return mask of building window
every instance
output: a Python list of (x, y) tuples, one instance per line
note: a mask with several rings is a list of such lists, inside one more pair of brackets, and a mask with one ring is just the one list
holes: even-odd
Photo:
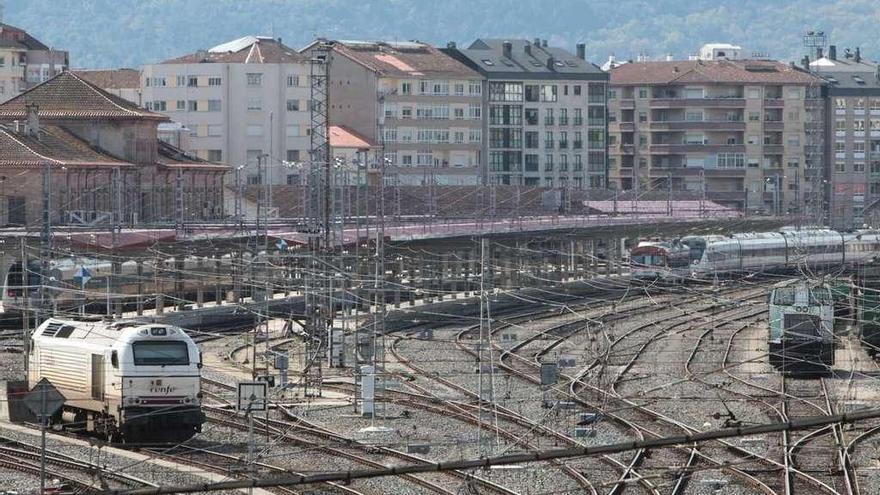
[(800, 164), (798, 159), (788, 159), (787, 163), (787, 167), (790, 168), (799, 168)]
[(638, 98), (643, 99), (649, 98), (648, 97), (648, 92), (647, 88), (639, 88), (638, 91)]
[(207, 157), (208, 161), (217, 162), (221, 162), (222, 160), (222, 150), (210, 149), (212, 150), (208, 150), (208, 152)]
[(208, 86), (220, 86), (222, 85), (222, 81), (220, 77), (210, 77), (208, 80)]
[(198, 101), (194, 100), (188, 100), (187, 105), (187, 110), (193, 112), (198, 111)]
[(554, 148), (554, 135), (553, 131), (546, 131), (545, 134), (545, 147), (546, 149), (550, 149)]
[(482, 141), (482, 129), (471, 129), (469, 132), (469, 141), (472, 143), (481, 143)]
[(464, 94), (464, 89), (465, 87), (463, 83), (455, 83), (454, 86), (454, 94), (457, 96), (463, 96)]
[(835, 120), (835, 130), (838, 132), (845, 132), (846, 128), (846, 120), (842, 119), (839, 119)]
[(787, 139), (787, 145), (791, 147), (795, 147), (800, 145), (799, 135), (789, 135)]
[(863, 162), (854, 162), (853, 165), (853, 172), (865, 172), (865, 163)]
[(208, 125), (207, 128), (207, 132), (208, 136), (213, 137), (217, 137), (222, 136), (222, 129), (223, 129), (222, 125)]
[(516, 83), (505, 83), (489, 83), (489, 101), (500, 102), (519, 102), (523, 101), (523, 88), (522, 84)]
[(286, 150), (286, 161), (291, 162), (298, 162), (300, 159), (300, 150)]
[(300, 109), (299, 100), (297, 99), (288, 99), (286, 103), (287, 111), (292, 112), (299, 111)]
[(581, 96), (581, 89), (582, 89), (581, 85), (574, 85), (573, 88), (573, 92), (574, 96)]
[(758, 112), (750, 111), (748, 115), (748, 120), (752, 122), (756, 122), (760, 121), (760, 112)]
[(557, 89), (557, 85), (541, 85), (541, 102), (556, 102), (558, 98)]
[(546, 155), (545, 156), (545, 172), (549, 172), (553, 171), (554, 165), (553, 160), (553, 155), (549, 154), (548, 154)]
[(300, 84), (300, 80), (298, 75), (289, 74), (288, 76), (287, 74), (287, 86), (290, 87), (298, 87)]
[(846, 162), (842, 161), (836, 161), (835, 164), (835, 172), (842, 173), (846, 172)]
[(740, 153), (719, 153), (717, 156), (717, 168), (744, 168), (745, 162), (744, 154)]
[(455, 143), (460, 144), (465, 142), (465, 135), (464, 131), (454, 131), (453, 135)]
[(864, 110), (865, 108), (865, 99), (861, 97), (853, 99), (853, 108), (856, 110)]
[(406, 95), (411, 95), (412, 93), (412, 83), (410, 82), (405, 82), (401, 83), (401, 94)]
[(836, 141), (835, 144), (835, 153), (845, 153), (845, 142), (843, 141)]
[(248, 98), (247, 103), (247, 111), (260, 111), (262, 108), (262, 102), (261, 98)]
[(262, 85), (262, 73), (247, 73), (246, 78), (247, 86), (256, 87)]
[(247, 136), (251, 136), (254, 137), (263, 135), (263, 126), (259, 124), (249, 124), (246, 128), (246, 132)]
[(177, 100), (176, 103), (176, 110), (181, 111), (185, 111), (187, 107), (186, 102), (185, 100)]
[(222, 105), (221, 100), (215, 100), (208, 100), (208, 111), (211, 112), (217, 112), (221, 111), (222, 107)]
[(863, 141), (857, 141), (853, 143), (853, 152), (856, 153), (860, 153), (864, 154), (866, 149), (865, 142)]
[(166, 111), (166, 101), (162, 100), (158, 100), (153, 102), (153, 110), (158, 111)]
[(469, 93), (472, 95), (481, 95), (482, 93), (482, 86), (480, 81), (473, 81), (469, 82)]
[(618, 98), (617, 97), (617, 93), (616, 89), (609, 89), (608, 92), (608, 98), (609, 100)]
[(642, 123), (646, 123), (648, 119), (647, 116), (647, 112), (643, 111), (640, 111), (638, 114), (638, 122)]
[(189, 76), (187, 80), (187, 86), (190, 87), (198, 87), (198, 77), (196, 76)]
[(846, 98), (841, 98), (839, 97), (834, 99), (835, 103), (835, 108), (838, 109), (845, 109), (847, 106), (847, 102)]
[(554, 109), (552, 108), (549, 108), (545, 109), (545, 115), (544, 124), (547, 125), (554, 125), (555, 122), (554, 117)]
[(865, 129), (865, 120), (861, 119), (855, 119), (857, 120), (853, 120), (853, 130), (859, 132), (863, 132)]
[(478, 104), (469, 104), (469, 118), (474, 120), (478, 120), (482, 118), (481, 111), (482, 107)]
[[(465, 109), (461, 107), (457, 107), (453, 109), (453, 115), (454, 119), (459, 120), (463, 120), (465, 117)], [(409, 111), (409, 116), (406, 116), (406, 108), (403, 109), (402, 116), (404, 118), (411, 118), (411, 113), (412, 111), (410, 107)]]
[(568, 170), (568, 155), (561, 155), (560, 158), (559, 170), (565, 172), (569, 171)]
[(178, 75), (177, 77), (176, 75), (176, 86), (178, 87), (182, 87), (186, 86), (187, 82), (187, 80), (186, 76), (182, 75)]
[(524, 157), (524, 164), (526, 172), (537, 172), (539, 168), (539, 159), (538, 155), (532, 154), (526, 154)]

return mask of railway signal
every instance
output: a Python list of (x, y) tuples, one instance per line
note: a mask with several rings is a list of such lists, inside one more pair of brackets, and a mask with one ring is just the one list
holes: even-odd
[(56, 413), (63, 405), (66, 399), (46, 378), (42, 378), (31, 390), (24, 399), (25, 406), (38, 417), (40, 421), (41, 441), (40, 491), (41, 494), (45, 493), (46, 471), (46, 427), (47, 419)]

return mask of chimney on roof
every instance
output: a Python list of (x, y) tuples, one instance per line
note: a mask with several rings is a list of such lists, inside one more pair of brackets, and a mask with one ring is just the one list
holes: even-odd
[(554, 70), (555, 66), (555, 61), (554, 57), (550, 56), (547, 58), (546, 65), (547, 69), (552, 70)]
[(805, 70), (809, 71), (810, 69), (810, 60), (809, 55), (805, 55), (802, 60), (802, 65)]
[(548, 41), (546, 39), (542, 39), (544, 40), (541, 40), (541, 45), (543, 48), (547, 48), (548, 46)]
[(504, 41), (502, 45), (503, 49), (503, 56), (508, 59), (512, 58), (512, 43), (508, 41)]
[(524, 46), (524, 53), (527, 55), (531, 56), (532, 54), (531, 45), (527, 43)]
[(679, 72), (679, 68), (676, 64), (676, 66), (673, 66), (673, 73), (677, 73)]
[(856, 47), (855, 52), (855, 57), (854, 59), (856, 63), (859, 63), (861, 60), (860, 47)]
[(671, 53), (667, 53), (665, 56), (665, 60), (668, 62), (674, 61), (674, 57)]
[(541, 41), (540, 38), (534, 38), (534, 45), (538, 47), (542, 46), (541, 45)]
[(585, 43), (579, 43), (576, 45), (576, 49), (577, 57), (582, 60), (586, 60), (586, 47)]
[(828, 58), (831, 60), (836, 60), (837, 58), (837, 52), (836, 45), (830, 45), (828, 51)]
[(451, 41), (447, 43), (447, 48), (450, 49), (456, 49), (457, 47), (456, 43), (453, 41)]
[(25, 127), (25, 135), (39, 139), (39, 135), (40, 125), (38, 112), (40, 107), (36, 104), (31, 103), (26, 105), (26, 109), (27, 119)]

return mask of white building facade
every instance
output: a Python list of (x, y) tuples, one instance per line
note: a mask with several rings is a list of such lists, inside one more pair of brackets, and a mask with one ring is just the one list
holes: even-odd
[[(285, 162), (308, 160), (309, 140), (309, 62), (301, 55), (274, 38), (249, 36), (213, 48), (160, 63), (145, 66), (141, 79), (144, 106), (154, 111), (164, 113), (191, 131), (186, 150), (204, 159), (243, 168), (248, 184), (268, 183), (285, 185), (289, 175)], [(261, 175), (258, 166), (261, 160), (263, 166)]]

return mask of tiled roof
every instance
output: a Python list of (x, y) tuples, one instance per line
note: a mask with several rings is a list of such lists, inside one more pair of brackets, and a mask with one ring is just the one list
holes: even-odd
[(159, 157), (157, 161), (160, 166), (170, 169), (177, 169), (181, 168), (190, 170), (197, 169), (208, 171), (225, 171), (231, 168), (226, 165), (207, 161), (188, 154), (184, 151), (164, 141), (158, 140), (158, 153)]
[(622, 65), (611, 70), (611, 85), (657, 84), (743, 83), (776, 84), (814, 84), (821, 83), (821, 79), (802, 70), (777, 61), (759, 60), (719, 60), (713, 61), (696, 60), (678, 61), (633, 62)]
[(220, 45), (209, 50), (199, 51), (162, 62), (164, 64), (230, 63), (300, 63), (305, 61), (305, 57), (296, 50), (285, 45), (277, 38), (249, 36)]
[(345, 126), (334, 126), (329, 127), (329, 138), (330, 146), (334, 148), (353, 148), (362, 149), (373, 148), (377, 146), (375, 143), (371, 143), (368, 139), (355, 131)]
[(39, 106), (39, 114), (40, 118), (65, 120), (112, 119), (150, 119), (160, 121), (169, 121), (167, 116), (149, 111), (127, 100), (109, 93), (71, 72), (66, 71), (40, 84), (0, 105), (0, 120), (22, 119), (26, 118), (26, 105), (35, 104)]
[(22, 29), (4, 23), (0, 23), (0, 47), (5, 48), (16, 48), (26, 50), (49, 50), (49, 47), (38, 40)]
[(447, 55), (431, 45), (419, 42), (350, 41), (331, 41), (334, 51), (338, 54), (346, 57), (383, 76), (412, 77), (445, 77), (478, 78), (479, 74), (461, 62)]
[[(501, 39), (478, 39), (465, 49), (450, 47), (443, 51), (458, 57), (462, 57), (474, 68), (489, 77), (515, 77), (521, 79), (607, 79), (607, 75), (598, 67), (561, 48), (545, 46), (522, 39), (505, 40)], [(504, 45), (508, 41), (511, 45), (510, 56), (504, 56)], [(553, 58), (552, 68), (548, 66), (548, 60)]]
[(38, 168), (44, 166), (47, 162), (54, 166), (63, 166), (73, 168), (115, 167), (133, 167), (134, 165), (102, 153), (92, 148), (88, 144), (72, 134), (57, 126), (44, 126), (40, 128), (39, 138), (15, 131), (12, 127), (0, 125), (0, 168)]
[(122, 68), (120, 69), (78, 70), (73, 71), (76, 75), (103, 89), (128, 89), (140, 87), (140, 71), (134, 69)]

